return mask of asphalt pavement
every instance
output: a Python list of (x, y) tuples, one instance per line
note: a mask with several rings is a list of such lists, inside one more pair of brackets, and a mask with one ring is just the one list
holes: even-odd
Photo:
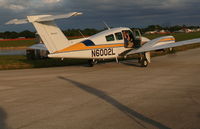
[(177, 53), (174, 55), (169, 55), (152, 58), (152, 63), (146, 68), (138, 67), (137, 61), (134, 60), (124, 61), (119, 64), (112, 62), (98, 64), (92, 68), (83, 66), (71, 66), (55, 68), (30, 69), (22, 70), (12, 70), (0, 71), (0, 129), (144, 129), (200, 129), (200, 48)]

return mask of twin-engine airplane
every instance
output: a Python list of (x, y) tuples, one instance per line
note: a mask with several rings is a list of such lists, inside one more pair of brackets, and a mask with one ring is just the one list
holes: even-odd
[(89, 66), (93, 66), (97, 60), (104, 59), (110, 59), (115, 58), (118, 63), (118, 57), (125, 57), (132, 54), (139, 54), (139, 61), (142, 67), (146, 67), (150, 62), (150, 51), (158, 50), (180, 46), (188, 44), (200, 43), (200, 38), (196, 39), (183, 41), (179, 42), (175, 42), (175, 38), (172, 36), (166, 36), (150, 40), (146, 38), (141, 36), (139, 30), (132, 31), (131, 29), (123, 27), (109, 29), (89, 37), (73, 40), (68, 40), (61, 30), (57, 26), (53, 21), (57, 19), (69, 18), (73, 16), (81, 15), (83, 13), (77, 12), (73, 12), (68, 14), (58, 15), (45, 15), (27, 16), (27, 19), (23, 19), (21, 20), (15, 19), (8, 22), (5, 24), (22, 24), (30, 22), (33, 24), (49, 52), (48, 57), (53, 58), (63, 58), (61, 59), (67, 58), (88, 59)]

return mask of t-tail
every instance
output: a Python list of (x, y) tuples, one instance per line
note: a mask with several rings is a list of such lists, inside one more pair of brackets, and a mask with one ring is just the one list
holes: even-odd
[(51, 54), (52, 53), (53, 53), (64, 48), (68, 47), (69, 45), (69, 41), (64, 34), (58, 27), (55, 23), (54, 20), (59, 19), (68, 18), (74, 16), (80, 15), (83, 13), (77, 12), (73, 12), (71, 13), (60, 15), (43, 15), (27, 16), (27, 19), (23, 19), (19, 20), (20, 19), (14, 19), (6, 23), (7, 24), (22, 24), (30, 22), (33, 24), (37, 32), (40, 36), (45, 45)]

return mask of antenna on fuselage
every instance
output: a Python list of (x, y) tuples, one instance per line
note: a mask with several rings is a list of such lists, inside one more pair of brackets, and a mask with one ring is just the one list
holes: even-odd
[(86, 38), (80, 30), (79, 31), (79, 33), (84, 37), (82, 38)]
[(105, 26), (106, 26), (109, 31), (110, 29), (110, 28), (104, 20), (103, 22)]

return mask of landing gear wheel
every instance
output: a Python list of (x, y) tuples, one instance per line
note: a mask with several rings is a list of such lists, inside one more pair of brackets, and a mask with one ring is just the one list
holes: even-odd
[(94, 65), (94, 64), (93, 60), (88, 60), (88, 65), (89, 67), (93, 67)]
[(168, 51), (169, 54), (175, 54), (176, 52), (174, 48), (169, 48)]
[(88, 60), (88, 63), (89, 67), (93, 67), (97, 62), (96, 60)]
[(141, 67), (147, 67), (148, 65), (148, 60), (147, 59), (143, 59), (142, 61), (141, 59)]
[(141, 63), (142, 59), (142, 57), (139, 57), (138, 59), (138, 63)]

